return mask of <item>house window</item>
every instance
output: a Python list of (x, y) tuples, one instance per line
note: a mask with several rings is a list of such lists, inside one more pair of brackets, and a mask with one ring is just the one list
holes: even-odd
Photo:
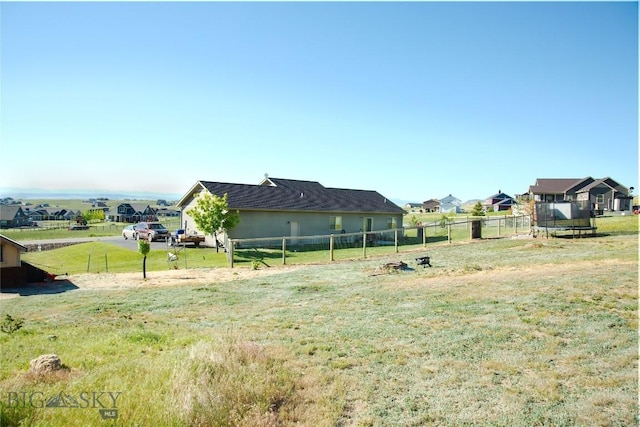
[(330, 218), (330, 222), (329, 229), (338, 231), (342, 230), (342, 217), (340, 216), (331, 216)]
[(387, 228), (390, 229), (396, 229), (397, 227), (397, 218), (395, 217), (389, 217), (387, 221)]
[(597, 194), (596, 197), (596, 203), (601, 204), (605, 203), (604, 202), (604, 194)]

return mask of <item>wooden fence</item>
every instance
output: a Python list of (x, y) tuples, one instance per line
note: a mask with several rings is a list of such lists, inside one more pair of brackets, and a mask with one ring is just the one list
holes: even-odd
[(287, 264), (287, 258), (293, 255), (300, 257), (300, 253), (319, 251), (327, 252), (327, 262), (334, 262), (339, 254), (344, 251), (346, 257), (367, 257), (368, 252), (400, 252), (401, 248), (411, 249), (426, 248), (428, 243), (460, 241), (478, 238), (498, 238), (521, 234), (529, 234), (531, 230), (531, 219), (529, 215), (521, 216), (501, 216), (457, 218), (453, 221), (444, 220), (402, 228), (377, 231), (307, 236), (288, 236), (269, 238), (239, 239), (231, 239), (226, 242), (228, 261), (232, 268), (238, 258), (255, 259), (260, 256), (274, 259), (281, 258), (283, 264)]

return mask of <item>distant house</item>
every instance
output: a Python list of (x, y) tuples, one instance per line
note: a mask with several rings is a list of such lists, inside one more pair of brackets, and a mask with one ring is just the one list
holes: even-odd
[(81, 210), (75, 211), (70, 209), (62, 208), (58, 208), (54, 210), (50, 210), (50, 215), (49, 219), (58, 220), (74, 220), (77, 216), (81, 215)]
[[(205, 181), (197, 181), (178, 202), (177, 206), (181, 211), (181, 224), (186, 224), (187, 231), (198, 231), (195, 223), (187, 212), (196, 205), (196, 194), (205, 191), (221, 197), (227, 194), (229, 208), (240, 212), (240, 222), (237, 227), (231, 229), (223, 239), (323, 235), (401, 228), (404, 210), (376, 191), (347, 189), (327, 188), (317, 182), (266, 177), (259, 185), (236, 184)], [(215, 244), (208, 235), (206, 244), (211, 245)]]
[(498, 193), (491, 196), (484, 201), (484, 206), (487, 210), (491, 209), (494, 211), (505, 211), (510, 210), (513, 206), (517, 204), (514, 198), (504, 193), (499, 190)]
[(575, 201), (584, 203), (593, 210), (600, 211), (631, 211), (632, 207), (633, 196), (631, 196), (630, 189), (620, 184), (611, 178), (594, 179), (590, 177), (579, 179), (537, 179), (535, 184), (529, 187), (529, 200), (548, 202), (569, 201)]
[(21, 203), (19, 201), (15, 201), (12, 197), (5, 197), (1, 199), (0, 200), (0, 205), (10, 205), (17, 204)]
[(23, 210), (20, 205), (0, 205), (0, 227), (5, 229), (10, 228), (14, 228), (29, 225), (29, 218)]
[(450, 194), (446, 197), (440, 199), (439, 211), (442, 213), (460, 213), (461, 211), (462, 201)]
[(156, 211), (156, 215), (159, 217), (176, 217), (180, 216), (180, 211), (176, 209), (160, 208)]
[(50, 216), (50, 214), (47, 209), (43, 208), (40, 208), (36, 209), (32, 209), (28, 210), (27, 214), (29, 218), (33, 221), (39, 221), (48, 220)]
[(147, 204), (141, 203), (120, 203), (117, 207), (115, 212), (104, 213), (110, 221), (131, 223), (135, 223), (143, 221), (158, 221), (156, 210)]
[(440, 204), (440, 201), (436, 199), (430, 199), (428, 200), (423, 202), (422, 205), (422, 209), (426, 212), (437, 212), (439, 208)]
[(422, 209), (422, 204), (420, 203), (406, 203), (404, 206), (405, 211), (409, 212), (417, 210)]

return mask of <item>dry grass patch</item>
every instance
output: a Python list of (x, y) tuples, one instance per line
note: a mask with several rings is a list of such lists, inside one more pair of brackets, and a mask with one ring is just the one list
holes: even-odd
[(216, 343), (200, 342), (190, 348), (187, 356), (177, 366), (172, 381), (177, 414), (184, 426), (223, 426), (272, 427), (286, 425), (302, 425), (313, 426), (332, 425), (329, 421), (342, 411), (337, 387), (326, 384), (326, 378), (298, 370), (287, 361), (292, 357), (282, 349), (268, 347), (249, 341), (242, 341), (238, 336), (227, 336)]
[[(12, 299), (0, 312), (24, 317), (24, 326), (13, 334), (1, 334), (0, 391), (41, 391), (123, 390), (118, 423), (159, 425), (406, 426), (416, 425), (567, 426), (625, 426), (638, 424), (637, 333), (638, 293), (638, 236), (614, 236), (605, 238), (545, 241), (538, 248), (523, 240), (494, 240), (462, 245), (444, 245), (429, 251), (433, 268), (415, 268), (414, 255), (405, 254), (292, 268), (230, 271), (224, 273), (192, 271), (141, 286), (133, 281), (81, 287), (81, 291)], [(66, 364), (83, 375), (50, 384), (14, 384), (34, 356), (51, 352), (57, 353)], [(92, 411), (35, 409), (30, 413), (13, 414), (11, 420), (26, 426), (96, 425), (100, 416)], [(380, 265), (403, 260), (412, 268), (390, 274), (372, 275)], [(46, 338), (53, 333), (59, 337), (54, 342)]]

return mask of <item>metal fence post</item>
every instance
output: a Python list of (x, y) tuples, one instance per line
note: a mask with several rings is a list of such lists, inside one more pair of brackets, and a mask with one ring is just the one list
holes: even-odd
[(334, 236), (332, 233), (330, 236), (329, 248), (330, 256), (330, 262), (333, 262), (334, 260)]
[(367, 234), (365, 231), (363, 234), (363, 258), (366, 258), (366, 246)]
[(396, 229), (394, 230), (395, 248), (395, 252), (398, 253), (398, 230)]
[(283, 237), (282, 242), (282, 261), (283, 265), (286, 265), (286, 238)]

